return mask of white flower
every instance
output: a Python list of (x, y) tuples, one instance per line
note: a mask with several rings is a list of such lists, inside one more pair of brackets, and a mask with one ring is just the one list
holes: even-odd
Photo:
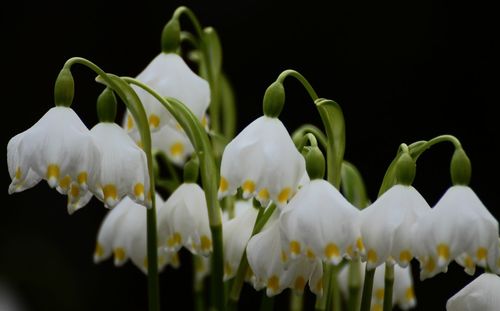
[(262, 116), (251, 123), (228, 144), (223, 153), (221, 165), (221, 177), (219, 191), (219, 197), (223, 197), (229, 194), (234, 194), (237, 188), (241, 186), (243, 190), (243, 197), (247, 198), (256, 196), (263, 206), (267, 206), (267, 201), (272, 200), (280, 207), (284, 206), (296, 191), (301, 180), (305, 173), (305, 162), (303, 157), (296, 149), (286, 129), (279, 119)]
[(447, 269), (448, 264), (455, 259), (465, 267), (468, 272), (472, 272), (475, 264), (484, 267), (490, 265), (493, 271), (498, 270), (498, 222), (490, 213), (473, 191), (468, 186), (453, 186), (448, 189), (433, 209), (418, 221), (414, 230), (416, 254), (421, 263), (421, 278), (425, 279)]
[(497, 311), (500, 305), (500, 277), (496, 275), (488, 273), (483, 273), (448, 300), (446, 306), (446, 311), (474, 311), (478, 310), (485, 311)]
[(223, 224), (223, 244), (224, 266), (224, 280), (227, 280), (235, 276), (241, 260), (244, 251), (251, 236), (256, 220), (258, 214), (258, 210), (252, 206), (252, 201), (237, 201), (235, 204), (235, 209), (239, 211), (233, 219), (225, 221)]
[(144, 152), (117, 124), (108, 122), (102, 122), (93, 127), (90, 132), (92, 137), (99, 150), (99, 165), (100, 169), (91, 180), (91, 189), (99, 199), (103, 201), (107, 207), (113, 208), (123, 197), (127, 195), (138, 203), (146, 205), (150, 203), (149, 197), (149, 177), (146, 156)]
[[(134, 202), (129, 197), (124, 197), (106, 216), (99, 230), (96, 247), (93, 260), (97, 263), (110, 257), (113, 252), (114, 258), (114, 262), (116, 266), (121, 266), (130, 258), (135, 265), (145, 273), (147, 273), (147, 219), (146, 221), (147, 212), (145, 207)], [(178, 258), (176, 253), (165, 253), (161, 247), (158, 250), (158, 268), (161, 270), (166, 264), (171, 263), (174, 267), (178, 265)], [(156, 194), (157, 212), (161, 209), (162, 199)]]
[(190, 250), (194, 254), (208, 255), (212, 250), (212, 239), (209, 224), (208, 214), (205, 194), (203, 190), (200, 186), (194, 183), (182, 183), (171, 195), (165, 203), (158, 216), (158, 225), (160, 233), (159, 238), (169, 252), (176, 252), (183, 246)]
[[(137, 77), (137, 79), (151, 87), (163, 97), (170, 97), (175, 98), (187, 106), (199, 120), (202, 120), (210, 102), (210, 90), (208, 82), (197, 75), (193, 72), (179, 55), (172, 53), (159, 53)], [(145, 108), (151, 130), (157, 130), (167, 124), (174, 128), (178, 127), (177, 123), (164, 106), (148, 93), (141, 88), (133, 85), (133, 87)], [(128, 123), (127, 129), (131, 130), (135, 127), (132, 117)]]
[(286, 252), (291, 254), (291, 258), (304, 255), (311, 259), (321, 258), (320, 259), (337, 265), (348, 252), (352, 254), (363, 250), (359, 225), (360, 212), (343, 197), (338, 190), (325, 180), (315, 179), (303, 186), (291, 200), (281, 213), (280, 220), (282, 247)]
[(391, 263), (395, 261), (403, 267), (407, 265), (413, 257), (412, 244), (412, 227), (418, 218), (430, 210), (430, 207), (423, 197), (419, 194), (417, 190), (411, 186), (395, 185), (388, 190), (372, 204), (361, 212), (361, 231), (363, 242), (367, 252), (366, 255), (367, 264), (369, 269), (375, 268), (386, 261)]
[[(393, 305), (397, 304), (400, 309), (407, 310), (416, 307), (416, 301), (413, 284), (412, 274), (410, 265), (404, 268), (395, 265), (394, 270), (393, 299)], [(385, 266), (376, 269), (374, 277), (371, 304), (371, 310), (382, 310), (385, 288)], [(338, 279), (340, 288), (343, 295), (347, 299), (349, 295), (348, 284), (349, 265), (345, 265), (339, 273)], [(362, 262), (360, 272), (360, 279), (361, 285), (365, 274), (365, 263)]]
[(87, 189), (88, 178), (94, 174), (96, 170), (95, 160), (98, 156), (98, 152), (90, 136), (87, 128), (71, 108), (58, 106), (50, 109), (40, 120), (27, 130), (17, 135), (10, 140), (7, 147), (7, 156), (9, 173), (12, 179), (12, 183), (9, 187), (9, 193), (22, 191), (36, 185), (43, 177), (52, 188), (56, 187), (59, 192), (68, 195), (68, 209), (70, 213), (87, 203), (90, 198)]
[(300, 257), (290, 261), (285, 267), (283, 256), (287, 255), (281, 251), (281, 241), (279, 223), (279, 219), (271, 217), (268, 222), (269, 226), (261, 232), (252, 237), (248, 243), (247, 250), (247, 259), (254, 275), (253, 280), (254, 287), (258, 290), (267, 286), (266, 295), (271, 296), (279, 294), (286, 288), (290, 288), (298, 292), (302, 292), (307, 281), (312, 292), (318, 295), (322, 295), (323, 286), (322, 281), (323, 270), (321, 261), (318, 259), (312, 261), (304, 257)]

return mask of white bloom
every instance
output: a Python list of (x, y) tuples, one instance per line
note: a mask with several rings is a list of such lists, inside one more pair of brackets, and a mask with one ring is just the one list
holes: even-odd
[(500, 304), (500, 277), (496, 275), (488, 273), (483, 273), (448, 300), (446, 306), (446, 311), (474, 311), (478, 310), (485, 311), (498, 311)]
[(349, 248), (351, 255), (363, 250), (359, 225), (360, 212), (343, 197), (338, 190), (325, 180), (316, 179), (303, 186), (291, 200), (281, 213), (280, 220), (282, 248), (294, 258), (303, 254), (312, 260), (318, 258), (337, 265), (347, 253)]
[[(145, 207), (134, 202), (129, 197), (124, 197), (106, 216), (99, 230), (96, 247), (93, 260), (97, 263), (110, 257), (113, 252), (114, 256), (114, 262), (116, 266), (121, 266), (130, 258), (135, 265), (145, 273), (147, 273), (147, 211)], [(178, 265), (178, 261), (177, 254), (164, 252), (162, 248), (158, 248), (158, 268), (161, 269), (169, 262), (174, 266)], [(157, 209), (157, 213), (161, 208), (163, 200), (156, 194)]]
[(297, 258), (291, 261), (285, 266), (283, 258), (286, 254), (281, 251), (281, 241), (279, 223), (279, 219), (269, 219), (269, 227), (252, 237), (248, 243), (247, 250), (247, 258), (254, 275), (253, 280), (254, 287), (258, 290), (267, 286), (266, 295), (273, 296), (282, 292), (286, 288), (290, 288), (302, 293), (307, 281), (312, 292), (318, 295), (322, 295), (322, 277), (323, 273), (321, 260), (317, 259), (312, 261), (304, 257)]
[[(210, 90), (208, 82), (197, 75), (193, 72), (179, 55), (172, 53), (159, 53), (137, 77), (137, 79), (151, 87), (163, 97), (170, 97), (175, 98), (187, 106), (199, 120), (203, 119), (206, 110), (210, 102)], [(177, 128), (177, 123), (164, 106), (151, 95), (139, 87), (132, 85), (145, 108), (151, 130), (159, 129), (168, 123), (172, 128)], [(133, 119), (129, 118), (127, 129), (131, 130), (135, 127)]]
[(244, 198), (256, 196), (264, 207), (270, 199), (282, 208), (297, 190), (299, 183), (305, 172), (305, 160), (297, 150), (285, 127), (279, 119), (262, 116), (251, 123), (228, 144), (223, 153), (221, 165), (221, 177), (219, 191), (219, 198), (234, 193), (238, 187), (242, 186)]
[(237, 201), (235, 205), (235, 210), (242, 210), (238, 212), (234, 218), (223, 223), (223, 243), (224, 265), (224, 281), (234, 277), (238, 268), (244, 251), (251, 236), (256, 220), (258, 214), (258, 210), (252, 206), (252, 201)]
[(12, 183), (9, 187), (9, 193), (22, 191), (36, 185), (43, 177), (52, 188), (57, 187), (58, 191), (64, 194), (68, 194), (68, 209), (70, 213), (87, 203), (90, 198), (87, 191), (87, 178), (96, 172), (95, 160), (98, 156), (98, 152), (90, 136), (87, 128), (71, 108), (58, 106), (50, 109), (40, 120), (27, 130), (17, 135), (10, 140), (7, 147), (7, 156), (9, 173), (12, 179)]
[(473, 270), (475, 264), (485, 268), (489, 264), (494, 272), (498, 269), (498, 222), (490, 213), (473, 191), (468, 186), (454, 186), (449, 188), (433, 209), (418, 221), (414, 231), (415, 238), (414, 242), (417, 252), (416, 254), (421, 263), (421, 278), (425, 279), (447, 269), (448, 264), (455, 259), (466, 268), (470, 274)]
[(165, 203), (158, 216), (158, 225), (160, 233), (159, 238), (169, 252), (176, 252), (183, 246), (190, 250), (194, 254), (208, 255), (212, 250), (212, 239), (209, 224), (208, 214), (205, 194), (203, 190), (200, 186), (194, 183), (182, 183), (171, 195)]
[(149, 204), (149, 177), (146, 156), (144, 152), (117, 124), (108, 122), (102, 122), (93, 127), (90, 132), (96, 146), (98, 147), (100, 156), (99, 159), (100, 170), (91, 180), (91, 189), (99, 199), (103, 201), (105, 205), (112, 208), (126, 195), (141, 204), (145, 205)]
[(362, 219), (361, 230), (364, 245), (367, 251), (366, 256), (367, 264), (369, 269), (374, 268), (387, 261), (391, 264), (393, 260), (402, 266), (407, 266), (410, 261), (413, 257), (412, 244), (412, 227), (418, 218), (430, 210), (430, 207), (423, 197), (419, 194), (417, 190), (411, 186), (395, 185), (388, 190), (373, 203), (361, 212)]
[[(416, 307), (416, 300), (414, 291), (411, 267), (409, 266), (402, 268), (397, 265), (394, 268), (393, 300), (393, 305), (397, 304), (400, 309), (407, 310)], [(371, 310), (382, 310), (385, 288), (385, 266), (376, 269), (374, 277), (371, 304)], [(348, 299), (349, 293), (348, 287), (349, 271), (349, 265), (345, 265), (341, 270), (338, 277), (339, 285), (342, 293), (346, 299)], [(365, 274), (365, 263), (362, 263), (360, 271), (360, 279), (361, 285)]]

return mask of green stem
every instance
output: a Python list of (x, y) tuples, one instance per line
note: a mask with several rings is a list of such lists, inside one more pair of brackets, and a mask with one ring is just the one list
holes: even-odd
[(305, 124), (296, 129), (291, 135), (294, 142), (295, 142), (296, 146), (298, 146), (298, 144), (297, 144), (304, 135), (308, 133), (312, 133), (316, 138), (321, 147), (325, 150), (327, 149), (327, 139), (324, 133), (317, 127), (313, 125), (309, 124)]
[(289, 76), (293, 77), (299, 81), (303, 86), (306, 90), (313, 101), (315, 101), (319, 98), (317, 94), (314, 89), (304, 76), (302, 75), (298, 72), (294, 70), (285, 70), (278, 76), (277, 81), (281, 83), (283, 83), (285, 79)]
[(217, 196), (219, 174), (213, 156), (212, 147), (205, 131), (200, 122), (186, 106), (174, 98), (165, 99), (155, 91), (145, 84), (133, 78), (123, 76), (123, 80), (128, 83), (136, 85), (142, 88), (158, 100), (171, 114), (181, 126), (188, 136), (198, 155), (200, 162), (200, 169), (202, 185), (205, 191), (210, 227), (212, 235), (213, 247), (213, 251), (211, 265), (211, 307), (215, 310), (225, 310), (224, 298), (223, 273), (222, 225), (221, 212)]
[(138, 126), (144, 150), (146, 154), (150, 183), (151, 208), (147, 210), (147, 247), (148, 279), (148, 291), (149, 311), (159, 311), (160, 307), (159, 298), (158, 263), (157, 249), (158, 245), (157, 238), (156, 218), (155, 189), (153, 166), (153, 159), (151, 149), (151, 134), (149, 129), (149, 125), (145, 111), (138, 97), (132, 88), (126, 83), (119, 78), (113, 75), (105, 73), (103, 70), (93, 63), (83, 58), (75, 57), (66, 61), (63, 67), (69, 69), (75, 64), (80, 64), (85, 66), (92, 70), (104, 81), (106, 85), (114, 90), (119, 96), (133, 115)]
[(376, 269), (372, 269), (370, 270), (366, 269), (365, 272), (365, 278), (364, 280), (362, 296), (361, 305), (360, 311), (370, 311), (371, 307), (372, 293), (373, 286), (374, 276)]
[(290, 311), (301, 311), (303, 310), (304, 302), (304, 295), (303, 293), (291, 292), (290, 295)]
[[(246, 254), (246, 249), (245, 249), (242, 256), (232, 287), (230, 293), (229, 300), (230, 310), (236, 310), (240, 295), (243, 285), (246, 274), (249, 266), (248, 261)], [(265, 225), (276, 209), (276, 205), (272, 204), (271, 206), (264, 211), (264, 208), (260, 207), (259, 212), (254, 225), (251, 236), (253, 236), (261, 231)]]
[(395, 266), (386, 264), (385, 267), (384, 295), (383, 310), (386, 311), (391, 311), (393, 306), (393, 296), (394, 274), (394, 267)]
[(416, 161), (421, 154), (428, 149), (434, 145), (443, 142), (450, 142), (454, 145), (455, 149), (457, 149), (461, 148), (461, 144), (460, 142), (455, 136), (451, 135), (440, 135), (428, 141), (423, 141), (417, 142), (409, 146), (410, 153), (411, 155), (415, 160)]
[(359, 258), (353, 260), (349, 263), (348, 278), (349, 297), (348, 300), (348, 311), (358, 311), (360, 306), (360, 300), (361, 278), (361, 263)]
[(330, 292), (328, 304), (330, 309), (334, 311), (340, 311), (341, 309), (341, 299), (340, 290), (337, 279), (338, 275), (340, 271), (340, 267), (338, 266), (332, 266), (332, 269), (330, 283)]

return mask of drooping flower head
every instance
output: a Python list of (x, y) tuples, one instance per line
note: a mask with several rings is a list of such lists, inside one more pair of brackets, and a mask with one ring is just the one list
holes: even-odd
[(279, 119), (263, 116), (251, 123), (228, 144), (223, 153), (221, 165), (221, 177), (219, 191), (219, 197), (235, 194), (238, 187), (242, 188), (244, 198), (256, 197), (264, 207), (271, 200), (281, 207), (285, 205), (290, 198), (297, 190), (298, 185), (305, 172), (305, 163), (303, 158), (297, 150), (286, 129)]
[(57, 106), (50, 109), (40, 120), (27, 130), (17, 135), (10, 140), (7, 147), (7, 157), (9, 173), (13, 181), (9, 187), (9, 193), (19, 192), (34, 186), (42, 179), (45, 179), (52, 188), (57, 187), (58, 191), (68, 195), (68, 209), (70, 213), (86, 204), (90, 198), (87, 189), (88, 178), (97, 171), (95, 160), (98, 156), (98, 152), (90, 136), (87, 128), (71, 108), (62, 106)]
[[(170, 97), (175, 98), (187, 106), (201, 122), (204, 116), (210, 101), (210, 89), (207, 81), (195, 74), (188, 66), (180, 56), (174, 53), (164, 53), (162, 52), (153, 59), (148, 65), (136, 78), (149, 86), (156, 91), (163, 97)], [(157, 130), (167, 124), (174, 128), (177, 128), (177, 123), (167, 110), (149, 93), (138, 87), (132, 86), (136, 92), (145, 108), (151, 130)], [(135, 128), (134, 120), (129, 115), (127, 129), (131, 130)]]

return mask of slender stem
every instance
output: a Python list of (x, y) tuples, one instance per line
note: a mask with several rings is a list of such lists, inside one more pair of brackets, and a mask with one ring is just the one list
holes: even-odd
[(333, 310), (334, 311), (340, 311), (341, 309), (341, 300), (340, 289), (337, 280), (338, 275), (340, 271), (340, 270), (339, 266), (333, 266), (332, 269), (330, 283), (330, 299), (328, 303), (330, 307), (329, 309)]
[(360, 297), (361, 276), (360, 272), (361, 268), (361, 263), (359, 258), (353, 260), (349, 263), (348, 278), (349, 297), (348, 300), (348, 311), (359, 311)]
[[(321, 147), (325, 150), (327, 149), (327, 139), (324, 133), (317, 127), (313, 125), (309, 124), (305, 124), (296, 129), (291, 135), (294, 142), (298, 141), (307, 133), (312, 133), (316, 138)], [(297, 142), (296, 145), (297, 147)]]
[(147, 210), (147, 254), (149, 311), (156, 311), (160, 310), (159, 295), (158, 264), (157, 247), (156, 209), (154, 187), (155, 184), (153, 166), (153, 159), (151, 149), (151, 135), (145, 111), (137, 95), (130, 86), (114, 75), (108, 74), (92, 62), (80, 57), (75, 57), (66, 61), (64, 67), (70, 69), (72, 65), (77, 64), (83, 65), (94, 71), (106, 84), (116, 92), (131, 112), (138, 126), (147, 160), (149, 176), (150, 176), (150, 186), (151, 208)]
[(303, 311), (304, 299), (303, 293), (291, 292), (290, 295), (290, 311)]
[(211, 263), (211, 308), (217, 310), (225, 310), (223, 276), (222, 223), (221, 212), (217, 195), (217, 191), (219, 175), (213, 156), (213, 150), (207, 135), (203, 127), (200, 122), (186, 106), (177, 100), (169, 97), (168, 101), (147, 85), (133, 78), (127, 77), (122, 77), (125, 82), (139, 86), (156, 98), (174, 117), (186, 133), (198, 154), (200, 161), (200, 169), (202, 185), (205, 191), (210, 227), (212, 235), (213, 251)]
[(365, 272), (365, 276), (362, 295), (361, 306), (360, 311), (370, 311), (371, 305), (374, 276), (376, 269), (366, 269)]
[(454, 145), (455, 149), (461, 148), (461, 144), (460, 142), (455, 136), (451, 135), (440, 135), (428, 141), (418, 142), (411, 145), (410, 146), (410, 152), (412, 156), (416, 161), (418, 158), (423, 152), (431, 147), (436, 144), (443, 142), (450, 142)]
[(385, 267), (384, 295), (383, 310), (386, 311), (391, 311), (393, 306), (393, 296), (394, 274), (394, 267), (395, 266), (386, 264)]
[(285, 70), (278, 76), (277, 81), (283, 83), (286, 77), (290, 76), (293, 77), (299, 81), (304, 87), (313, 101), (315, 101), (319, 98), (315, 90), (314, 89), (304, 76), (298, 72), (294, 70)]

